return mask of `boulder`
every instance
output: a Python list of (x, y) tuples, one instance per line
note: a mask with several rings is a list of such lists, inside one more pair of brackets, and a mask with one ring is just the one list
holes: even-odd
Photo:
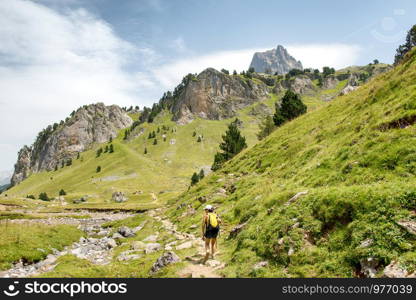
[(253, 269), (256, 270), (263, 268), (269, 265), (268, 261), (262, 261), (258, 263), (256, 263), (253, 267)]
[(109, 248), (113, 248), (117, 246), (117, 244), (115, 240), (111, 238), (109, 238), (109, 240), (108, 238), (106, 242), (108, 247)]
[(132, 229), (126, 226), (123, 226), (118, 229), (118, 233), (124, 237), (130, 237), (135, 236), (135, 234)]
[(416, 221), (404, 220), (399, 220), (401, 221), (397, 221), (397, 224), (406, 230), (411, 234), (414, 235), (416, 235)]
[(193, 243), (192, 241), (188, 241), (184, 243), (177, 246), (176, 245), (176, 250), (180, 250), (187, 249), (193, 247)]
[(112, 200), (118, 203), (126, 202), (128, 199), (123, 192), (114, 192), (112, 195)]
[(373, 278), (376, 276), (377, 270), (378, 267), (380, 263), (379, 262), (376, 258), (370, 257), (369, 258), (363, 259), (360, 260), (361, 270), (362, 274), (366, 277)]
[(112, 238), (116, 240), (116, 239), (120, 239), (125, 238), (119, 233), (117, 232), (113, 234), (112, 237)]
[(131, 245), (131, 249), (136, 251), (143, 250), (146, 248), (146, 243), (145, 243), (141, 241), (134, 241)]
[(158, 239), (158, 235), (156, 234), (152, 235), (151, 235), (147, 237), (142, 241), (146, 242), (156, 242)]
[(299, 192), (296, 194), (285, 203), (285, 205), (288, 205), (294, 202), (302, 196), (307, 194), (309, 192), (307, 191), (302, 191), (304, 192)]
[(148, 243), (147, 245), (146, 243), (145, 253), (147, 254), (155, 252), (161, 250), (161, 244), (157, 243)]
[(180, 261), (180, 259), (174, 252), (170, 251), (169, 251), (165, 253), (160, 257), (157, 260), (153, 265), (151, 269), (151, 273), (155, 273), (159, 271), (161, 269), (165, 267), (170, 264), (176, 263)]
[(398, 262), (394, 261), (393, 261), (388, 265), (386, 266), (383, 272), (383, 277), (394, 278), (404, 278), (408, 276), (408, 272), (400, 266)]
[(228, 239), (234, 238), (242, 231), (245, 226), (246, 226), (247, 222), (246, 222), (242, 224), (240, 224), (236, 226), (231, 230), (228, 238), (230, 238)]
[(129, 260), (139, 259), (141, 256), (138, 254), (132, 254), (131, 255), (132, 251), (125, 251), (121, 253), (120, 254), (117, 258), (118, 261), (131, 261)]

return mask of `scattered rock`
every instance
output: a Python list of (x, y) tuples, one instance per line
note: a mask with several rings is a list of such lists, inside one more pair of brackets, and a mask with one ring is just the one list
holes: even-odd
[(253, 266), (253, 269), (256, 270), (266, 267), (269, 264), (268, 261), (262, 261), (258, 263)]
[(144, 242), (140, 241), (135, 241), (131, 244), (131, 248), (136, 251), (143, 250), (146, 248), (146, 244)]
[(149, 243), (146, 245), (145, 252), (147, 254), (151, 253), (161, 250), (161, 245), (158, 243)]
[(117, 246), (117, 244), (115, 240), (111, 238), (110, 238), (108, 239), (107, 240), (107, 245), (109, 248), (113, 248)]
[(187, 249), (193, 247), (193, 245), (192, 241), (188, 241), (180, 245), (176, 246), (176, 250), (180, 250)]
[(112, 236), (113, 240), (114, 238), (115, 240), (125, 238), (119, 233), (117, 232), (113, 234)]
[(290, 247), (288, 251), (288, 256), (292, 256), (293, 255), (295, 251), (294, 251), (293, 247)]
[(366, 248), (372, 245), (374, 241), (372, 240), (374, 239), (369, 238), (367, 239), (362, 242), (361, 243), (359, 246), (359, 248)]
[(207, 200), (206, 196), (201, 196), (196, 199), (201, 203), (202, 203), (202, 204), (207, 202)]
[(198, 228), (198, 225), (194, 224), (190, 226), (190, 229), (194, 229)]
[(156, 233), (155, 235), (151, 235), (144, 239), (143, 241), (146, 242), (156, 242), (158, 240), (158, 236)]
[(118, 203), (126, 202), (128, 199), (123, 192), (114, 192), (112, 195), (112, 200)]
[(415, 235), (416, 235), (416, 223), (415, 221), (401, 220), (396, 222), (398, 223), (397, 224), (407, 230), (410, 234)]
[(364, 259), (360, 260), (361, 270), (362, 274), (366, 277), (373, 278), (376, 276), (377, 270), (378, 265), (379, 267), (379, 262), (376, 258), (371, 257)]
[(151, 273), (155, 273), (159, 271), (161, 269), (170, 264), (176, 263), (180, 261), (180, 259), (174, 252), (170, 251), (169, 251), (165, 253), (160, 257), (157, 260), (153, 265), (151, 269)]
[(123, 226), (118, 229), (118, 233), (124, 237), (130, 237), (135, 236), (135, 234), (132, 229), (126, 226)]
[(236, 226), (231, 230), (228, 238), (230, 239), (231, 238), (235, 238), (242, 230), (246, 225), (248, 223), (246, 222), (242, 224), (240, 224)]
[(386, 266), (383, 272), (383, 277), (394, 278), (405, 278), (409, 275), (407, 271), (405, 269), (401, 268), (398, 262), (397, 261), (393, 261), (388, 265)]
[(135, 251), (128, 250), (123, 252), (117, 257), (118, 261), (128, 261), (136, 259), (139, 259), (141, 256), (138, 254), (130, 254), (134, 252)]
[(288, 205), (294, 202), (299, 198), (302, 196), (307, 194), (309, 192), (307, 191), (302, 191), (304, 192), (299, 192), (294, 196), (287, 201), (285, 205)]

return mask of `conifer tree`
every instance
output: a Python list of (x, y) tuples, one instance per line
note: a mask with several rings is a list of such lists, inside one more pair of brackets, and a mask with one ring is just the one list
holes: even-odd
[(197, 173), (195, 172), (194, 172), (191, 178), (191, 185), (194, 185), (198, 183), (199, 181), (199, 177)]
[(226, 133), (222, 137), (223, 141), (219, 146), (222, 152), (217, 152), (214, 158), (214, 162), (211, 168), (214, 171), (219, 169), (224, 163), (232, 158), (240, 152), (247, 147), (246, 140), (244, 136), (242, 136), (240, 131), (238, 128), (238, 124), (241, 122), (236, 118), (228, 127)]
[(114, 153), (114, 148), (113, 144), (110, 144), (109, 151), (109, 153)]
[(259, 131), (257, 134), (258, 141), (263, 139), (272, 133), (275, 128), (275, 126), (272, 115), (271, 117), (269, 114), (262, 122), (259, 126)]
[(306, 105), (302, 102), (300, 96), (292, 91), (288, 90), (283, 97), (280, 104), (276, 102), (276, 111), (273, 117), (274, 122), (276, 126), (280, 126), (284, 123), (293, 119), (305, 113), (306, 113), (307, 109)]

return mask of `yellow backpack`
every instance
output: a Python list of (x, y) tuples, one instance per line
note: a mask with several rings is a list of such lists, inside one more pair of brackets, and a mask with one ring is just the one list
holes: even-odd
[(217, 215), (214, 213), (208, 213), (208, 227), (215, 228), (219, 227), (218, 226), (218, 224)]

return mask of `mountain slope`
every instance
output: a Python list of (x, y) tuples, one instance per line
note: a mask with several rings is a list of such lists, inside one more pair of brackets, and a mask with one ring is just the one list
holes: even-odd
[[(170, 217), (177, 222), (182, 230), (189, 230), (190, 226), (199, 223), (206, 202), (216, 206), (224, 221), (224, 232), (220, 243), (222, 259), (228, 263), (223, 273), (228, 276), (337, 277), (366, 276), (382, 276), (384, 268), (388, 265), (403, 270), (402, 274), (412, 274), (416, 261), (416, 246), (415, 233), (411, 226), (416, 226), (416, 129), (415, 125), (416, 117), (416, 56), (414, 51), (403, 64), (388, 72), (380, 75), (355, 91), (337, 98), (323, 106), (279, 128), (268, 138), (238, 155), (221, 170), (213, 174), (170, 203)], [(232, 228), (239, 223), (243, 229), (238, 235), (227, 237)], [(260, 261), (266, 261), (266, 267), (253, 268)]]

